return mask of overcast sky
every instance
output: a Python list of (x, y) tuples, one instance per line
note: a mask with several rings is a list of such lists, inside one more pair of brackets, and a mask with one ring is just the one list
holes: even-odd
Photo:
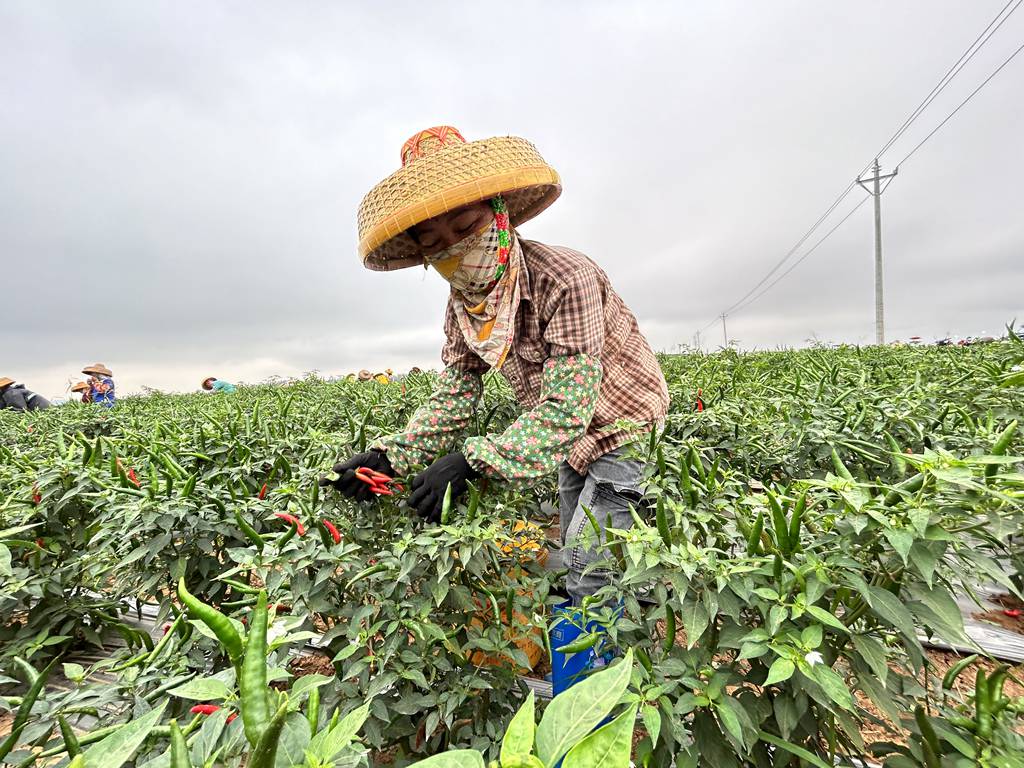
[[(366, 368), (438, 366), (446, 283), (419, 268), (384, 274), (363, 270), (357, 257), (355, 211), (366, 190), (397, 167), (401, 143), (420, 127), (452, 123), (469, 139), (509, 134), (529, 138), (563, 177), (563, 195), (553, 207), (522, 229), (523, 236), (581, 249), (604, 267), (657, 349), (672, 350), (748, 291), (802, 235), (1004, 5), (1004, 0), (847, 0), (843, 2), (388, 2), (56, 2), (0, 0), (0, 373), (57, 397), (84, 364), (100, 361), (114, 369), (120, 389), (195, 390), (206, 375), (248, 381), (315, 370), (326, 376)], [(1024, 150), (1024, 53), (1007, 67), (905, 165), (882, 198), (889, 336), (993, 333), (1024, 312)], [(803, 344), (812, 339), (869, 343), (873, 338), (873, 228), (870, 202), (766, 296), (728, 319), (729, 337), (745, 348)], [(1024, 11), (1011, 18), (881, 161), (889, 170), (1024, 40)], [(857, 189), (819, 234), (865, 196)], [(720, 323), (704, 331), (708, 347), (722, 343)]]

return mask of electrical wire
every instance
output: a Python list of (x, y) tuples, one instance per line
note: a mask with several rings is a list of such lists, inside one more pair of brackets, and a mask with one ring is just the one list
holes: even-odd
[[(723, 316), (728, 316), (749, 306), (762, 296), (809, 256), (858, 209), (868, 198), (863, 199), (836, 225), (810, 249), (765, 288), (759, 291), (797, 251), (843, 201), (856, 185), (858, 180), (872, 165), (873, 160), (867, 164), (792, 247), (783, 256), (748, 292), (700, 329), (699, 333), (711, 327)], [(929, 93), (904, 121), (890, 138), (873, 156), (877, 159), (895, 143), (975, 56), (1014, 12), (1020, 7), (1024, 0), (1009, 0), (947, 71)], [(898, 167), (915, 153), (989, 82), (1001, 70), (1024, 49), (1023, 44), (1006, 60), (896, 165)]]

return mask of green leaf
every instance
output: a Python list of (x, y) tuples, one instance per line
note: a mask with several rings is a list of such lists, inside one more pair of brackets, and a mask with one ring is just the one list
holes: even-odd
[(351, 743), (369, 716), (370, 712), (369, 702), (346, 714), (330, 731), (324, 730), (314, 735), (309, 744), (308, 751), (325, 762), (330, 762)]
[(533, 750), (534, 738), (536, 728), (535, 721), (535, 696), (532, 690), (509, 724), (501, 744), (500, 759), (502, 763), (510, 762), (513, 758), (523, 757), (531, 754)]
[(814, 649), (821, 645), (823, 638), (823, 631), (821, 625), (811, 625), (804, 628), (801, 633), (800, 640), (801, 645), (807, 648)]
[(81, 665), (74, 663), (63, 663), (63, 675), (69, 680), (73, 682), (81, 682), (85, 676), (85, 670)]
[(611, 722), (586, 736), (567, 753), (561, 768), (622, 768), (628, 765), (632, 746), (632, 737), (636, 716), (637, 706), (633, 704)]
[(693, 648), (709, 624), (710, 618), (702, 602), (688, 595), (682, 604), (681, 619), (687, 638), (687, 649)]
[(842, 708), (854, 712), (854, 703), (852, 695), (841, 677), (826, 664), (818, 664), (811, 668), (811, 676), (822, 688), (830, 700)]
[(166, 699), (157, 707), (140, 718), (129, 722), (84, 751), (83, 758), (84, 765), (106, 768), (118, 768), (128, 761), (160, 720), (167, 703)]
[(553, 699), (546, 709), (536, 732), (536, 753), (541, 761), (550, 768), (579, 740), (588, 733), (610, 713), (625, 692), (628, 685), (632, 669), (632, 651), (631, 648), (620, 662), (587, 677), (563, 693)]
[(911, 614), (898, 598), (883, 588), (875, 586), (868, 586), (869, 593), (868, 602), (873, 612), (882, 619), (888, 622), (900, 632), (908, 637), (914, 637), (915, 631), (913, 618)]
[(888, 528), (883, 533), (883, 535), (906, 565), (910, 550), (914, 542), (914, 536), (912, 532), (906, 529), (896, 528)]
[(214, 677), (207, 677), (194, 679), (168, 691), (171, 695), (186, 699), (198, 701), (220, 700), (228, 697), (231, 693), (230, 688), (221, 680)]
[(486, 768), (484, 760), (481, 754), (474, 750), (455, 750), (436, 755), (412, 764), (409, 768)]
[(820, 622), (832, 628), (843, 632), (847, 631), (846, 627), (833, 614), (818, 606), (811, 605), (807, 607), (807, 613)]
[(642, 720), (653, 745), (657, 744), (661, 728), (661, 714), (658, 707), (651, 705), (645, 705), (642, 711)]
[(773, 745), (809, 763), (817, 768), (834, 768), (808, 751), (800, 747), (760, 729), (758, 735), (761, 740)]
[(772, 664), (763, 685), (766, 686), (785, 681), (791, 677), (795, 670), (795, 665), (791, 660), (784, 658), (777, 658)]
[(290, 697), (296, 699), (301, 695), (313, 689), (333, 682), (336, 678), (318, 674), (300, 676), (293, 685), (290, 692)]
[(854, 647), (871, 670), (884, 685), (887, 680), (889, 669), (887, 662), (887, 656), (884, 646), (876, 639), (868, 635), (853, 635), (851, 639)]

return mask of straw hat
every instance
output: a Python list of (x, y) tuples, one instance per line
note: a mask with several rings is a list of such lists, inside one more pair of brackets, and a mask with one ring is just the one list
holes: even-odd
[(438, 126), (419, 132), (406, 142), (401, 153), (402, 167), (374, 187), (362, 200), (358, 213), (359, 253), (364, 265), (371, 270), (385, 271), (423, 264), (418, 246), (406, 230), (417, 224), (462, 206), (501, 194), (507, 204), (512, 225), (517, 226), (531, 219), (551, 204), (561, 193), (560, 176), (545, 162), (531, 142), (515, 137), (497, 137), (468, 143), (453, 126)]
[(363, 369), (359, 372), (357, 377), (359, 381), (368, 381), (372, 379), (372, 375), (370, 371), (366, 369)]
[(72, 386), (70, 392), (77, 392), (88, 391), (90, 388), (88, 384), (84, 382), (78, 382)]
[(94, 364), (83, 368), (82, 372), (86, 374), (108, 376), (108, 377), (113, 375), (111, 370), (101, 363), (96, 363)]
[(14, 380), (7, 377), (0, 377), (0, 390), (14, 383)]

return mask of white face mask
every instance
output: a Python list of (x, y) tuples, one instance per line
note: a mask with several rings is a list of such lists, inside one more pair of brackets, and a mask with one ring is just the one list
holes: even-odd
[(459, 292), (473, 296), (481, 296), (493, 285), (498, 265), (499, 240), (497, 222), (492, 220), (491, 224), (478, 233), (465, 238), (434, 255), (425, 259), (427, 265), (433, 267)]

